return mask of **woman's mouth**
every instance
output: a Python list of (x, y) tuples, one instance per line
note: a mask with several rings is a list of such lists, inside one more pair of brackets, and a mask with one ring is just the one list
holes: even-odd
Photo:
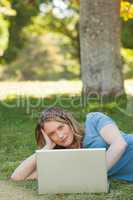
[(63, 142), (64, 144), (64, 141), (65, 143), (68, 137), (67, 137), (60, 142)]

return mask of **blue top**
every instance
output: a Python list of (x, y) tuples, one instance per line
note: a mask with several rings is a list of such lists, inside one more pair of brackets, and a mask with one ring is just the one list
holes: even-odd
[[(106, 150), (108, 149), (110, 145), (106, 143), (102, 136), (99, 133), (100, 129), (106, 125), (112, 123), (116, 125), (117, 125), (113, 119), (105, 114), (101, 112), (91, 112), (86, 115), (86, 119), (84, 129), (85, 127), (85, 133), (82, 146), (84, 148), (106, 148)], [(120, 130), (121, 133), (123, 137), (126, 141), (128, 145), (125, 151), (121, 157), (113, 167), (109, 170), (108, 171), (108, 177), (121, 180), (125, 180), (128, 181), (133, 182), (133, 134), (131, 134), (125, 133)]]

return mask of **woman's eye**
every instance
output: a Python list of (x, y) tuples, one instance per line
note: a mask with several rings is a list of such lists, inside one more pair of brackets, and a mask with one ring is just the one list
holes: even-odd
[[(51, 138), (52, 137), (56, 136), (56, 133), (52, 132), (50, 134)], [(58, 127), (59, 130), (63, 130), (61, 129), (65, 126), (63, 125), (62, 125)]]
[(63, 125), (58, 128), (60, 129), (64, 128), (63, 127)]
[(52, 136), (54, 133), (55, 132), (51, 132), (49, 136)]

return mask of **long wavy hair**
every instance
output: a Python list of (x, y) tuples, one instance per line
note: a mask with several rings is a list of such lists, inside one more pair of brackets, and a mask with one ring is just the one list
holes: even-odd
[[(83, 125), (78, 122), (73, 116), (72, 113), (67, 111), (60, 107), (54, 106), (52, 107), (50, 107), (41, 112), (40, 116), (39, 116), (37, 124), (35, 128), (35, 136), (37, 144), (38, 147), (40, 148), (44, 147), (46, 143), (42, 133), (41, 130), (42, 128), (43, 130), (44, 123), (47, 121), (52, 121), (50, 120), (59, 121), (68, 124), (72, 130), (74, 134), (74, 141), (78, 141), (81, 145), (82, 144), (83, 134)], [(66, 148), (61, 146), (57, 145), (56, 144), (55, 149)]]

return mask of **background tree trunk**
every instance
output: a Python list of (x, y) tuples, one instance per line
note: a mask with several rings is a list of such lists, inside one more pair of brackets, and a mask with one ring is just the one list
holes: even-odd
[(113, 0), (109, 1), (105, 0), (96, 0), (92, 1), (84, 0), (80, 2), (80, 36), (81, 58), (81, 76), (83, 83), (83, 88), (82, 92), (86, 95), (90, 94), (107, 95), (113, 95), (124, 94), (124, 83), (123, 78), (121, 58), (120, 51), (121, 40), (120, 36), (121, 30), (119, 13), (120, 11), (120, 1)]

